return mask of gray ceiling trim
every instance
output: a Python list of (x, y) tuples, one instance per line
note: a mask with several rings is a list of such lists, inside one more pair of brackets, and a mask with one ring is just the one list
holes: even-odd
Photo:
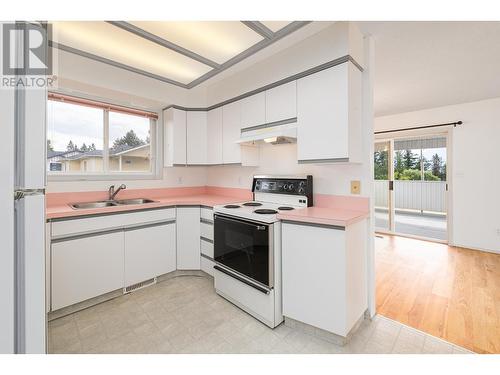
[(213, 105), (205, 108), (199, 107), (194, 108), (178, 106), (179, 105), (170, 105), (162, 109), (164, 110), (172, 108), (189, 111), (208, 111), (220, 107), (256, 94), (290, 82), (338, 65), (350, 62), (363, 73), (363, 69), (349, 54), (338, 58), (327, 62), (301, 72), (271, 83), (267, 85), (242, 94), (238, 96)]
[(142, 70), (134, 67), (111, 60), (94, 54), (77, 49), (66, 45), (51, 41), (49, 41), (49, 46), (74, 54), (90, 59), (103, 63), (135, 73), (167, 83), (180, 87), (187, 89), (188, 85), (159, 75)]
[(274, 32), (265, 26), (265, 25), (258, 21), (240, 21), (244, 24), (249, 28), (261, 35), (263, 37), (267, 39), (271, 39), (273, 37), (274, 33)]
[(174, 43), (164, 39), (158, 36), (140, 28), (130, 23), (123, 21), (105, 21), (108, 23), (155, 43), (161, 46), (165, 47), (183, 55), (197, 61), (209, 66), (213, 68), (217, 68), (221, 65), (211, 60), (192, 51), (182, 47)]
[(225, 70), (272, 44), (295, 31), (310, 23), (312, 21), (294, 21), (277, 32), (273, 34), (273, 37), (269, 39), (264, 39), (246, 50), (235, 56), (218, 67), (206, 73), (188, 84), (188, 88), (192, 88), (207, 80)]

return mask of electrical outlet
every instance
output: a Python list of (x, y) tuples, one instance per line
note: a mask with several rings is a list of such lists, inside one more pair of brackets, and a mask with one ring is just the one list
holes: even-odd
[(182, 184), (183, 179), (182, 176), (179, 176), (178, 179), (178, 184)]
[(358, 180), (355, 180), (351, 181), (351, 194), (360, 194), (360, 181)]
[(242, 186), (241, 185), (241, 176), (238, 176), (238, 185)]

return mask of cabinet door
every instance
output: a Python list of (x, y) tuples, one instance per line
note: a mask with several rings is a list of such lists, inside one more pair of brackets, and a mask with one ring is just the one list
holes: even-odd
[(208, 111), (207, 118), (207, 160), (208, 164), (223, 164), (223, 138), (222, 125), (223, 127), (222, 107), (221, 107)]
[(184, 270), (200, 270), (200, 207), (182, 207), (177, 209), (176, 229), (177, 231), (177, 269)]
[(240, 139), (241, 131), (241, 100), (233, 103), (223, 106), (223, 164), (241, 163), (241, 150), (240, 145), (236, 142)]
[(283, 223), (282, 228), (282, 285), (283, 315), (288, 317), (343, 336), (347, 333), (346, 326), (345, 308), (347, 295), (346, 290), (345, 231), (327, 228)]
[(52, 291), (51, 295), (52, 311), (116, 290), (124, 286), (124, 236), (123, 231), (68, 240), (51, 244), (51, 271), (52, 275), (51, 279)]
[(164, 112), (165, 131), (164, 134), (164, 162), (165, 166), (170, 166), (179, 164), (181, 165), (186, 164), (186, 143), (187, 139), (186, 134), (186, 112), (175, 108), (170, 108)]
[(349, 131), (348, 104), (348, 70), (349, 64), (342, 64), (299, 79), (297, 84), (298, 106), (297, 116), (298, 120), (298, 161), (312, 161), (316, 160), (329, 161), (340, 161), (348, 159), (348, 139)]
[(288, 83), (281, 85), (266, 91), (266, 123), (269, 123), (284, 120), (297, 117), (297, 95), (296, 80)]
[(125, 286), (129, 286), (175, 270), (176, 268), (176, 239), (175, 222), (130, 230), (125, 231), (124, 241), (125, 245), (124, 261), (125, 267)]
[(204, 111), (187, 111), (187, 118), (186, 126), (187, 130), (187, 164), (195, 165), (198, 164), (202, 165), (207, 164), (207, 113)]
[(265, 91), (246, 98), (241, 100), (241, 128), (245, 128), (265, 124), (266, 122), (266, 102)]

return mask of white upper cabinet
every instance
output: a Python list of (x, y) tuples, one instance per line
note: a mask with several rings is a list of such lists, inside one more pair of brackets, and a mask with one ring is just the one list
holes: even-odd
[(173, 108), (170, 108), (164, 111), (164, 122), (165, 126), (164, 137), (164, 166), (182, 165), (187, 163), (187, 155), (186, 148), (187, 144), (186, 127), (186, 111)]
[(242, 122), (241, 121), (242, 105), (241, 101), (237, 101), (223, 106), (223, 164), (240, 164), (246, 166), (254, 166), (258, 165), (259, 152), (258, 147), (251, 145), (241, 145), (236, 142), (240, 139), (241, 135)]
[(241, 128), (246, 128), (254, 126), (261, 125), (266, 123), (266, 96), (264, 91), (259, 93), (248, 97), (241, 100)]
[(207, 111), (188, 111), (187, 114), (186, 127), (187, 131), (186, 139), (187, 137), (187, 164), (192, 165), (203, 165), (207, 164)]
[(270, 123), (289, 119), (297, 117), (297, 81), (293, 81), (265, 91), (266, 101), (266, 123)]
[(241, 163), (241, 152), (240, 145), (236, 142), (239, 140), (241, 132), (241, 101), (237, 101), (223, 106), (223, 164)]
[(297, 150), (299, 163), (332, 162), (361, 162), (361, 84), (361, 73), (353, 64), (349, 62), (319, 72), (297, 80), (298, 149)]
[(207, 118), (207, 163), (214, 165), (223, 163), (223, 132), (222, 134), (223, 126), (223, 110), (221, 106), (212, 110), (208, 111)]

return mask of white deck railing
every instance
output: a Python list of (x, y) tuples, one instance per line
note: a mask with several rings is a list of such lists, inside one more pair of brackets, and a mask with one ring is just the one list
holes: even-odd
[[(438, 212), (446, 212), (446, 181), (400, 181), (394, 181), (394, 196), (396, 209), (405, 209), (420, 210)], [(389, 182), (386, 180), (375, 180), (375, 207), (388, 207), (388, 194)]]

